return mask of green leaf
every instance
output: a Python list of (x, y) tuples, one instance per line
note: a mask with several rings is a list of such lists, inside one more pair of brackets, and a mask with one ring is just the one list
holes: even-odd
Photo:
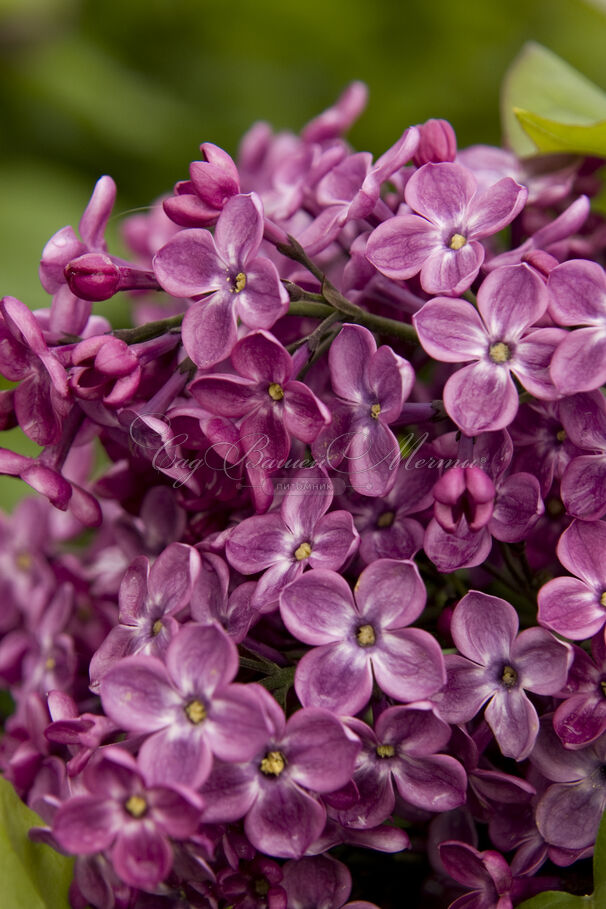
[(10, 783), (0, 777), (0, 880), (2, 887), (2, 909), (69, 909), (68, 890), (73, 874), (73, 860), (59, 854), (46, 845), (31, 842), (27, 835), (29, 828), (42, 825), (41, 819), (20, 800)]
[[(596, 892), (606, 889), (606, 811), (602, 817), (595, 845), (593, 863), (594, 887)], [(601, 904), (606, 906), (606, 903)]]
[(531, 42), (524, 46), (521, 52), (511, 65), (504, 79), (501, 100), (502, 127), (506, 143), (520, 156), (536, 154), (536, 149), (533, 140), (527, 135), (516, 115), (516, 109), (562, 124), (579, 127), (592, 127), (606, 120), (606, 93), (559, 57), (537, 43)]
[(525, 132), (532, 140), (539, 152), (569, 152), (574, 154), (593, 155), (600, 157), (606, 157), (606, 119), (589, 126), (581, 126), (549, 119), (519, 108), (515, 108), (514, 113)]
[[(552, 891), (546, 891), (519, 905), (516, 909), (594, 909), (593, 901), (591, 897), (580, 897), (568, 893)], [(599, 909), (596, 904), (595, 909)]]

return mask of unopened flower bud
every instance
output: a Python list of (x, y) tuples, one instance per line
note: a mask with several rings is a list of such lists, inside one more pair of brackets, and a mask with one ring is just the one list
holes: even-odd
[(448, 121), (440, 119), (431, 119), (417, 127), (420, 134), (420, 140), (413, 158), (415, 164), (419, 167), (428, 163), (453, 162), (455, 158), (457, 149), (456, 134)]

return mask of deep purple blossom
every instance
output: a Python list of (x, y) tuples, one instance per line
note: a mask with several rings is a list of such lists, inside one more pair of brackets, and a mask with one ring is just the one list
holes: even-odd
[(513, 905), (512, 897), (513, 877), (507, 862), (500, 853), (493, 850), (481, 852), (466, 843), (454, 841), (445, 841), (439, 845), (440, 858), (447, 871), (455, 880), (472, 890), (450, 904), (449, 909), (512, 909)]
[(263, 235), (263, 209), (259, 198), (253, 194), (232, 196), (219, 217), (213, 236), (208, 230), (194, 229), (181, 231), (154, 256), (154, 269), (161, 286), (174, 296), (200, 298), (188, 310), (183, 323), (182, 336), (185, 349), (193, 361), (202, 368), (206, 368), (226, 358), (232, 351), (237, 339), (237, 317), (252, 329), (269, 329), (287, 309), (288, 295), (280, 282), (276, 268), (269, 259), (257, 256)]
[(53, 834), (61, 846), (70, 854), (85, 855), (107, 850), (117, 875), (127, 884), (144, 889), (154, 888), (169, 874), (173, 859), (169, 838), (185, 839), (195, 832), (201, 815), (202, 801), (191, 789), (146, 784), (145, 775), (132, 756), (120, 748), (105, 749), (102, 757), (84, 769), (83, 782), (89, 794), (77, 795), (67, 800), (56, 813), (53, 826)]
[(456, 646), (462, 655), (447, 655), (446, 662), (448, 677), (444, 689), (433, 698), (439, 712), (448, 722), (459, 723), (471, 720), (487, 701), (485, 717), (503, 754), (521, 761), (531, 753), (539, 729), (539, 719), (535, 708), (525, 693), (525, 689), (544, 695), (556, 694), (565, 683), (572, 656), (570, 646), (559, 641), (543, 629), (530, 628), (518, 634), (519, 619), (515, 609), (504, 600), (472, 590), (458, 604), (453, 614), (450, 631)]
[(366, 705), (370, 697), (374, 678), (381, 689), (391, 697), (407, 702), (427, 697), (440, 689), (445, 680), (441, 650), (432, 636), (424, 630), (406, 627), (418, 618), (424, 608), (426, 595), (423, 583), (413, 562), (382, 559), (375, 561), (362, 572), (352, 594), (346, 581), (335, 572), (318, 569), (303, 576), (288, 586), (280, 596), (280, 611), (285, 624), (294, 637), (314, 647), (298, 663), (295, 678), (295, 689), (304, 706), (325, 707), (340, 714), (354, 715)]
[(606, 731), (606, 644), (603, 633), (599, 632), (591, 638), (591, 656), (578, 646), (573, 647), (574, 659), (569, 671), (567, 682), (560, 694), (567, 697), (556, 709), (553, 720), (555, 730), (565, 746), (569, 748), (578, 748), (594, 741)]
[(484, 260), (485, 252), (480, 240), (497, 232), (513, 220), (523, 207), (527, 197), (527, 190), (508, 177), (501, 180), (487, 190), (480, 190), (472, 173), (460, 164), (448, 163), (426, 164), (414, 173), (406, 184), (404, 196), (413, 213), (399, 215), (381, 224), (368, 239), (367, 256), (374, 266), (388, 277), (398, 280), (410, 278), (419, 272), (422, 288), (429, 294), (459, 294), (471, 285)]
[(550, 379), (548, 368), (555, 349), (564, 336), (563, 330), (554, 328), (532, 328), (546, 311), (549, 299), (543, 281), (526, 265), (498, 268), (484, 280), (477, 294), (478, 311), (469, 303), (460, 299), (439, 298), (429, 301), (413, 319), (423, 347), (433, 357), (441, 362), (471, 364), (454, 373), (444, 385), (444, 402), (447, 412), (464, 433), (471, 436), (483, 431), (502, 429), (514, 420), (518, 407), (518, 394), (510, 372), (536, 397), (547, 400), (556, 398), (559, 394)]

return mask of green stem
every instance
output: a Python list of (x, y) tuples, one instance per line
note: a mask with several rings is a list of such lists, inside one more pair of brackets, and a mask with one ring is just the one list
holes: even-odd
[(160, 336), (180, 327), (183, 320), (184, 314), (180, 314), (175, 316), (164, 319), (151, 322), (135, 328), (123, 329), (117, 329), (112, 332), (113, 336), (124, 341), (128, 344), (132, 344), (144, 342)]

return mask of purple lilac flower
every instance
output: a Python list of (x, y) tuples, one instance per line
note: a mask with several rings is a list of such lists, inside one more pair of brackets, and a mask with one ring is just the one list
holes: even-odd
[(149, 560), (144, 556), (137, 557), (128, 568), (122, 580), (119, 593), (119, 624), (114, 626), (101, 646), (92, 657), (90, 665), (91, 687), (97, 692), (100, 680), (110, 667), (126, 656), (139, 653), (162, 656), (180, 627), (175, 617), (189, 604), (193, 585), (200, 569), (200, 561), (197, 551), (190, 546), (179, 543), (171, 543), (161, 554), (150, 569)]
[(356, 761), (353, 782), (359, 794), (359, 798), (346, 808), (331, 809), (330, 813), (344, 826), (358, 828), (374, 827), (386, 820), (394, 811), (397, 792), (407, 803), (432, 812), (448, 811), (465, 803), (467, 779), (464, 769), (456, 759), (448, 755), (437, 753), (446, 747), (451, 735), (451, 728), (436, 716), (429, 702), (418, 701), (415, 705), (390, 707), (382, 712), (376, 722), (374, 731), (358, 719), (347, 719), (347, 725), (360, 739), (363, 747)]
[(190, 164), (190, 180), (178, 182), (174, 189), (174, 195), (165, 199), (163, 203), (164, 212), (174, 222), (183, 227), (206, 227), (214, 224), (229, 199), (240, 192), (239, 174), (235, 164), (229, 155), (221, 148), (207, 141), (200, 146), (203, 157), (202, 161), (195, 161)]
[(529, 756), (539, 729), (539, 719), (535, 708), (525, 693), (525, 688), (537, 694), (554, 695), (564, 686), (572, 657), (571, 648), (542, 629), (530, 628), (518, 634), (519, 620), (516, 610), (504, 600), (472, 590), (459, 603), (453, 613), (450, 629), (455, 645), (462, 655), (446, 655), (447, 682), (443, 690), (433, 698), (440, 715), (449, 722), (462, 723), (472, 719), (487, 701), (485, 717), (503, 754), (519, 761)]
[(259, 613), (253, 604), (253, 597), (257, 585), (253, 581), (242, 583), (230, 591), (230, 571), (224, 560), (216, 554), (200, 551), (200, 571), (193, 587), (190, 608), (192, 620), (204, 624), (218, 622), (236, 643), (240, 643), (246, 636), (250, 627), (258, 617)]
[(449, 415), (465, 434), (471, 436), (483, 431), (505, 428), (513, 421), (518, 409), (518, 394), (510, 372), (536, 397), (547, 400), (556, 398), (558, 393), (549, 376), (548, 367), (555, 348), (564, 336), (563, 330), (555, 328), (532, 328), (547, 310), (548, 296), (543, 282), (526, 264), (501, 268), (488, 275), (480, 287), (477, 297), (479, 314), (467, 301), (439, 297), (428, 302), (413, 318), (421, 343), (429, 355), (440, 361), (451, 363), (474, 362), (451, 375), (444, 387), (444, 404)]
[(307, 568), (339, 570), (358, 547), (359, 539), (351, 514), (343, 510), (328, 512), (333, 498), (333, 483), (325, 474), (316, 470), (301, 470), (288, 480), (288, 489), (282, 500), (280, 510), (247, 518), (235, 527), (227, 539), (226, 554), (229, 563), (238, 571), (246, 575), (264, 571), (255, 591), (253, 603), (264, 612), (271, 611), (276, 605), (280, 591)]
[(306, 385), (293, 379), (294, 367), (293, 358), (273, 336), (266, 332), (252, 332), (237, 343), (231, 353), (231, 362), (238, 376), (215, 374), (199, 378), (190, 385), (191, 394), (205, 410), (218, 416), (242, 420), (240, 427), (241, 443), (252, 459), (253, 454), (261, 455), (264, 461), (274, 461), (277, 468), (286, 461), (291, 445), (291, 437), (310, 444), (330, 421), (330, 412)]
[(78, 239), (72, 227), (65, 227), (52, 236), (44, 248), (42, 255), (39, 274), (42, 285), (47, 292), (53, 295), (49, 327), (56, 333), (80, 335), (88, 320), (91, 310), (91, 303), (76, 296), (69, 288), (65, 274), (65, 268), (73, 260), (87, 253), (107, 253), (107, 248), (104, 238), (105, 229), (115, 201), (116, 185), (111, 177), (103, 176), (98, 180), (80, 221), (79, 229), (82, 240)]
[(247, 195), (236, 195), (229, 199), (219, 218), (213, 236), (208, 230), (194, 229), (181, 231), (154, 256), (154, 269), (161, 286), (175, 297), (205, 297), (191, 306), (183, 320), (182, 339), (187, 353), (200, 368), (207, 368), (226, 358), (234, 348), (237, 338), (237, 317), (250, 329), (268, 329), (285, 313), (288, 305), (288, 294), (280, 282), (276, 268), (269, 259), (257, 256), (263, 236), (263, 209), (259, 198), (254, 193)]
[(606, 279), (603, 269), (598, 263), (580, 259), (565, 262), (553, 269), (549, 276), (548, 287), (551, 297), (548, 311), (556, 323), (565, 326), (585, 326), (568, 333), (558, 347), (551, 364), (551, 375), (554, 383), (563, 396), (596, 389), (606, 382)]
[(560, 491), (562, 501), (569, 515), (589, 521), (597, 520), (606, 513), (606, 402), (600, 390), (566, 397), (560, 404), (560, 412), (565, 432), (573, 444), (592, 453), (579, 454), (570, 461), (562, 476)]
[(473, 173), (458, 164), (446, 162), (421, 166), (406, 183), (404, 196), (413, 213), (400, 215), (387, 220), (374, 231), (368, 241), (367, 256), (374, 266), (389, 278), (402, 281), (420, 273), (421, 286), (429, 294), (458, 294), (469, 288), (479, 271), (485, 256), (484, 246), (478, 241), (499, 231), (514, 219), (526, 202), (527, 190), (507, 176), (486, 190), (479, 190)]
[(574, 577), (560, 577), (547, 582), (540, 590), (538, 596), (538, 620), (540, 624), (572, 640), (581, 640), (591, 637), (602, 629), (606, 620), (606, 564), (604, 558), (606, 543), (606, 527), (603, 522), (586, 522), (577, 520), (563, 533), (557, 547), (558, 557), (561, 563)]
[(285, 862), (282, 882), (288, 902), (288, 909), (379, 909), (375, 905), (365, 901), (346, 902), (351, 891), (351, 876), (346, 866), (329, 855), (305, 857), (296, 861)]
[(280, 598), (280, 611), (285, 625), (297, 639), (314, 646), (298, 663), (295, 675), (295, 687), (298, 697), (305, 706), (325, 707), (337, 713), (355, 715), (366, 705), (372, 692), (373, 678), (385, 693), (401, 701), (410, 702), (434, 694), (444, 684), (443, 656), (436, 641), (427, 631), (406, 627), (423, 612), (426, 596), (424, 586), (414, 562), (380, 559), (368, 566), (358, 578), (353, 596), (346, 581), (335, 572), (318, 569), (296, 580), (285, 589)]
[(449, 909), (512, 909), (513, 905), (512, 901), (514, 881), (510, 868), (501, 854), (493, 850), (480, 852), (469, 844), (455, 841), (446, 841), (439, 845), (440, 857), (447, 872), (457, 881), (472, 890), (449, 904)]
[(514, 445), (514, 464), (516, 469), (534, 474), (540, 482), (542, 495), (547, 496), (555, 479), (560, 480), (570, 461), (583, 452), (574, 444), (563, 427), (560, 402), (545, 402), (533, 401), (521, 406), (514, 422), (509, 428)]
[(568, 850), (579, 850), (592, 845), (595, 841), (600, 820), (606, 807), (606, 776), (603, 769), (606, 764), (606, 734), (583, 748), (575, 749), (565, 748), (554, 730), (551, 716), (545, 716), (542, 720), (540, 733), (531, 755), (532, 764), (554, 785), (549, 786), (539, 801), (536, 811), (536, 823), (541, 834), (548, 844)]
[(119, 747), (106, 748), (100, 759), (88, 765), (83, 772), (83, 783), (89, 794), (72, 796), (59, 808), (54, 818), (53, 833), (62, 848), (75, 855), (86, 855), (108, 850), (112, 864), (120, 879), (134, 887), (149, 889), (156, 887), (170, 872), (173, 858), (169, 838), (186, 839), (196, 831), (202, 810), (202, 800), (190, 789), (145, 784), (145, 774), (132, 756)]
[(566, 684), (559, 694), (567, 697), (556, 709), (553, 720), (555, 730), (565, 746), (569, 748), (578, 748), (597, 740), (606, 729), (606, 643), (603, 633), (599, 632), (591, 638), (591, 656), (578, 646), (573, 647), (574, 659), (570, 668)]
[(336, 467), (344, 457), (347, 461), (350, 481), (357, 492), (373, 496), (384, 496), (395, 483), (400, 455), (398, 441), (388, 426), (397, 420), (414, 383), (414, 373), (410, 364), (385, 345), (378, 349), (370, 331), (362, 326), (346, 324), (330, 347), (329, 362), (332, 386), (339, 399), (333, 413), (333, 424), (322, 432), (311, 448), (317, 461)]
[(305, 708), (294, 713), (286, 723), (282, 710), (271, 696), (265, 692), (262, 698), (268, 726), (263, 744), (248, 763), (216, 763), (202, 790), (206, 805), (205, 822), (222, 823), (245, 817), (244, 828), (249, 841), (259, 850), (273, 856), (287, 858), (299, 858), (322, 833), (326, 820), (326, 809), (317, 795), (338, 790), (348, 782), (352, 774), (359, 743), (334, 715), (323, 709)]
[(267, 734), (257, 685), (230, 684), (238, 671), (238, 655), (235, 645), (218, 625), (199, 625), (192, 623), (183, 627), (167, 647), (164, 664), (157, 657), (136, 655), (124, 658), (106, 672), (101, 681), (100, 692), (104, 709), (108, 716), (123, 728), (132, 732), (149, 734), (140, 749), (139, 762), (148, 779), (158, 783), (184, 783), (196, 789), (211, 771), (213, 754), (227, 761), (247, 761), (257, 750)]

